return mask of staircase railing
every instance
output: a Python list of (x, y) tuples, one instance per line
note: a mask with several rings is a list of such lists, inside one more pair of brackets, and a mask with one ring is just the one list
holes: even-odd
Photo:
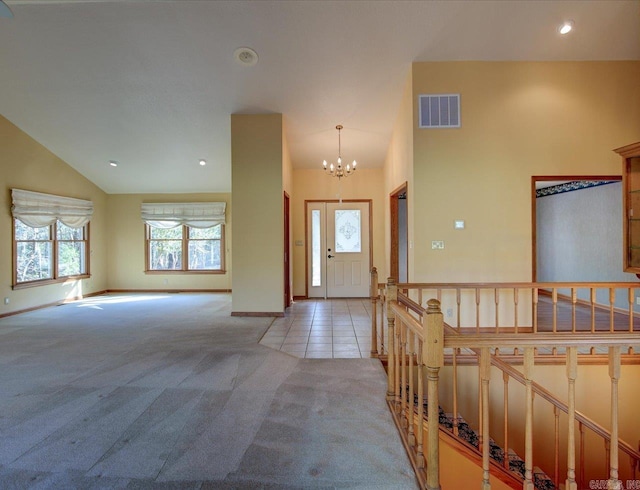
[[(440, 370), (445, 365), (446, 351), (453, 367), (451, 384), (453, 413), (450, 432), (459, 437), (463, 423), (467, 434), (469, 425), (458, 418), (458, 373), (457, 358), (461, 355), (475, 357), (479, 370), (478, 425), (476, 446), (482, 457), (483, 488), (490, 488), (490, 454), (497, 456), (505, 470), (514, 470), (513, 454), (509, 454), (510, 443), (513, 439), (509, 418), (509, 381), (513, 380), (525, 387), (524, 459), (522, 471), (523, 489), (533, 489), (536, 478), (533, 456), (533, 401), (535, 395), (553, 408), (553, 438), (554, 456), (552, 474), (555, 488), (559, 487), (561, 462), (566, 471), (565, 489), (585, 488), (586, 442), (595, 436), (604, 442), (607, 461), (607, 486), (614, 489), (620, 482), (619, 455), (624, 454), (630, 463), (624, 473), (635, 480), (640, 453), (618, 436), (618, 383), (623, 355), (632, 356), (634, 346), (640, 345), (640, 336), (630, 321), (630, 329), (620, 332), (613, 328), (605, 332), (589, 327), (585, 333), (576, 327), (565, 333), (554, 327), (543, 333), (544, 329), (484, 328), (465, 329), (459, 325), (455, 328), (445, 324), (439, 299), (430, 299), (425, 310), (421, 305), (422, 297), (414, 293), (415, 301), (411, 298), (412, 287), (422, 290), (432, 289), (433, 285), (396, 285), (391, 279), (382, 290), (372, 274), (372, 351), (387, 356), (388, 376), (387, 399), (395, 415), (421, 482), (428, 488), (439, 488), (439, 430), (443, 417), (439, 401)], [(575, 409), (575, 383), (577, 376), (578, 352), (606, 348), (611, 388), (611, 424), (608, 430)], [(557, 358), (562, 354), (566, 367), (567, 389), (567, 404), (532, 379), (540, 359), (535, 350), (550, 349)], [(489, 436), (490, 411), (489, 390), (492, 366), (500, 370), (503, 378), (503, 443), (500, 447)], [(502, 349), (512, 349), (522, 360), (522, 372), (494, 354)], [(387, 317), (387, 336), (383, 332), (384, 322), (378, 323), (377, 305)], [(427, 430), (424, 434), (424, 388), (426, 384)], [(560, 429), (560, 413), (567, 414), (566, 428)], [(386, 339), (386, 345), (374, 346), (373, 339)], [(561, 446), (566, 446), (566, 460), (560, 460)], [(456, 290), (466, 289), (464, 285), (455, 285)], [(609, 287), (620, 289), (618, 283)], [(567, 436), (561, 441), (564, 431)], [(528, 285), (532, 291), (536, 286)]]

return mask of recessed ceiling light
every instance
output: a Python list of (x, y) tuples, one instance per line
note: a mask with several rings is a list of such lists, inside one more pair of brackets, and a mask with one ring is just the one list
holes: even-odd
[(572, 31), (572, 30), (574, 26), (574, 22), (572, 21), (565, 21), (559, 28), (559, 32), (563, 35), (567, 34)]
[(113, 160), (112, 160), (108, 162), (111, 167), (116, 167), (118, 166), (118, 162)]
[(201, 166), (205, 166), (207, 162), (205, 161), (207, 160), (202, 159), (200, 160), (199, 161), (199, 165)]
[(252, 49), (248, 47), (238, 47), (234, 52), (234, 57), (239, 64), (246, 66), (251, 66), (255, 65), (258, 61), (258, 56), (256, 52)]

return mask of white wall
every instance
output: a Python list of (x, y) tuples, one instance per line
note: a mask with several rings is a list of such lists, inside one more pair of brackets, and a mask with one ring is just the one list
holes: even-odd
[[(636, 275), (622, 272), (623, 263), (622, 256), (622, 182), (615, 183), (536, 198), (537, 252), (537, 269), (539, 282), (569, 281), (574, 282), (588, 281), (637, 282)], [(616, 296), (616, 304), (620, 307), (629, 306), (625, 295), (621, 293)], [(598, 297), (598, 303), (608, 304), (608, 297), (605, 291), (602, 297)], [(588, 290), (578, 292), (581, 299), (589, 299)]]

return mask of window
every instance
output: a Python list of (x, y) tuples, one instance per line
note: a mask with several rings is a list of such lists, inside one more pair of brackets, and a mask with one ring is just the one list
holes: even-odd
[(89, 277), (89, 221), (93, 212), (93, 203), (89, 201), (52, 195), (17, 189), (12, 189), (13, 239), (14, 251), (13, 284), (14, 288), (62, 281), (71, 278), (75, 279)]
[(146, 272), (160, 272), (225, 273), (224, 253), (225, 247), (224, 231), (226, 202), (196, 202), (194, 203), (142, 203), (141, 216), (145, 224), (146, 248)]
[(181, 225), (171, 228), (161, 228), (146, 224), (147, 246), (147, 271), (216, 272), (224, 272), (224, 225), (220, 224), (205, 228), (197, 228), (186, 225)]
[(14, 219), (15, 267), (15, 276), (14, 285), (23, 285), (29, 283), (71, 278), (88, 277), (87, 251), (88, 247), (88, 224), (80, 228), (71, 228), (58, 221), (52, 225), (41, 227), (32, 227), (25, 224), (20, 219)]

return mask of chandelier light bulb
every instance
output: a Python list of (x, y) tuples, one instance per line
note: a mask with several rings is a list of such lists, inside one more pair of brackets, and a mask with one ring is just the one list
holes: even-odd
[(355, 171), (357, 163), (356, 160), (353, 160), (352, 165), (354, 171)]
[(570, 32), (573, 28), (573, 21), (568, 21), (563, 23), (559, 30), (560, 34), (564, 35)]

